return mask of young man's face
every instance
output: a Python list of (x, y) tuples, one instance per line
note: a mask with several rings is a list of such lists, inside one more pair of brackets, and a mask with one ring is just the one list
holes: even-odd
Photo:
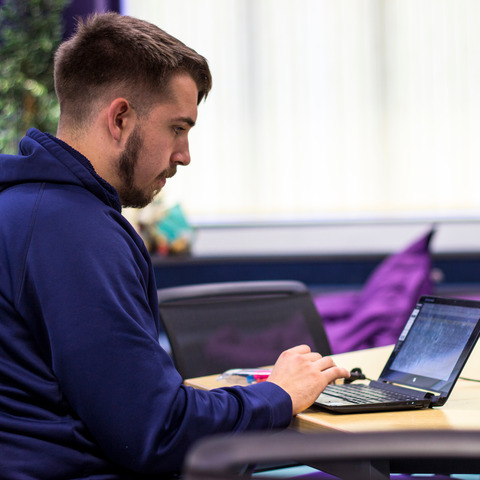
[(188, 165), (190, 161), (188, 138), (188, 133), (195, 123), (197, 118), (197, 107), (198, 89), (193, 79), (188, 74), (180, 74), (170, 79), (170, 98), (165, 102), (154, 106), (149, 114), (134, 130), (128, 139), (126, 146), (119, 159), (118, 173), (121, 183), (118, 192), (123, 206), (143, 207), (152, 201), (154, 197), (166, 183), (166, 178), (173, 176), (178, 165)]

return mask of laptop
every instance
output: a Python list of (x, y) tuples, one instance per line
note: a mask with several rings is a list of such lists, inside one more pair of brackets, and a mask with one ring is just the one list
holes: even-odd
[[(476, 343), (480, 333), (480, 301), (423, 296), (416, 305), (407, 322), (379, 378), (366, 383), (356, 383), (329, 385), (313, 404), (336, 413), (354, 413), (417, 409), (443, 406), (447, 400), (464, 366)], [(372, 394), (372, 398), (363, 399), (364, 394)]]

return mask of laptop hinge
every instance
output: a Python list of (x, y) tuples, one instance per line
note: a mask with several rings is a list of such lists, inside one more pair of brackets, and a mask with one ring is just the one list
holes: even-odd
[(427, 394), (426, 393), (425, 398), (433, 399), (432, 400), (430, 406), (430, 407), (437, 406), (442, 406), (445, 404), (448, 397), (448, 395), (446, 396), (441, 395), (443, 394), (437, 394), (439, 395), (430, 394), (427, 398)]
[(385, 385), (386, 385), (403, 388), (404, 389), (410, 389), (418, 391), (420, 393), (424, 393), (424, 397), (425, 399), (438, 398), (442, 398), (440, 392), (436, 393), (426, 391), (420, 388), (416, 388), (411, 386), (408, 386), (408, 387), (404, 385), (391, 382), (385, 379), (381, 379), (381, 382)]

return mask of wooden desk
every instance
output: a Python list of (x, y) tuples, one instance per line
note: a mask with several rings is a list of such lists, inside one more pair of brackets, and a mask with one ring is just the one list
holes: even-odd
[[(334, 414), (312, 407), (293, 418), (290, 428), (303, 433), (312, 433), (326, 431), (358, 432), (435, 429), (480, 429), (480, 383), (460, 379), (457, 382), (446, 404), (442, 407), (411, 411), (388, 412), (353, 414)], [(326, 471), (345, 479), (356, 480), (360, 477), (364, 478), (390, 480), (390, 471), (399, 472), (431, 472), (438, 468), (438, 464), (418, 463), (375, 462), (373, 461), (368, 464), (360, 463), (347, 471), (342, 464), (332, 465)], [(350, 370), (359, 366), (368, 378), (377, 379), (392, 350), (393, 345), (343, 354), (333, 356), (337, 364)], [(480, 380), (480, 341), (462, 371), (461, 377)], [(218, 380), (218, 374), (184, 381), (187, 385), (208, 390), (231, 384)], [(325, 470), (322, 465), (315, 465), (315, 467)], [(457, 473), (454, 466), (451, 473)]]
[[(297, 415), (292, 421), (291, 428), (304, 433), (332, 430), (351, 432), (357, 432), (410, 429), (480, 429), (480, 383), (460, 379), (457, 382), (449, 399), (443, 407), (422, 410), (408, 411), (353, 414), (333, 414), (313, 407)], [(333, 356), (337, 364), (350, 370), (355, 367), (360, 367), (368, 378), (377, 379), (393, 347), (388, 346), (336, 355)], [(480, 343), (478, 343), (460, 376), (480, 380)], [(186, 380), (185, 384), (202, 389), (210, 389), (225, 386), (230, 384), (217, 380), (218, 375), (209, 376)]]

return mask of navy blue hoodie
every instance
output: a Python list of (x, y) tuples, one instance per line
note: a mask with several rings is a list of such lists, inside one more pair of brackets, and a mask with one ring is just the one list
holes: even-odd
[(86, 158), (50, 135), (31, 129), (21, 142), (19, 156), (0, 155), (0, 478), (23, 480), (157, 478), (159, 474), (179, 471), (187, 449), (197, 438), (218, 432), (287, 427), (291, 419), (291, 399), (280, 387), (268, 382), (244, 388), (236, 387), (205, 392), (184, 386), (168, 355), (158, 344), (159, 323), (155, 281), (149, 255), (141, 239), (123, 216), (117, 192), (96, 174)]

